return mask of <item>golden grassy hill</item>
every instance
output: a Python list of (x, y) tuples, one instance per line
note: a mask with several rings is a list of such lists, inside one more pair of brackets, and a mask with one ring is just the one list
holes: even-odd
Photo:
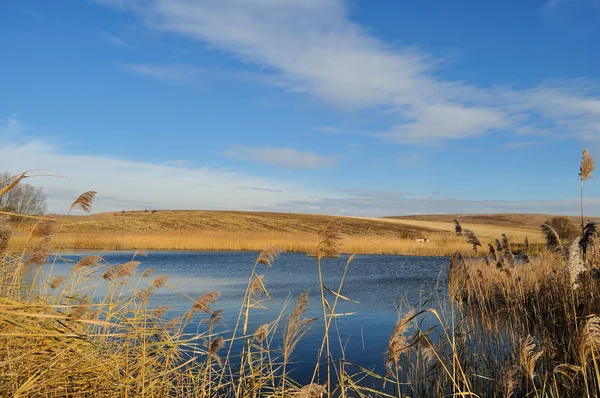
[(340, 227), (343, 234), (350, 235), (384, 235), (399, 238), (411, 238), (435, 231), (430, 228), (399, 224), (392, 224), (375, 219), (366, 219), (320, 215), (285, 213), (260, 212), (224, 211), (157, 211), (149, 212), (103, 213), (86, 216), (67, 216), (62, 218), (68, 225), (69, 232), (78, 233), (149, 233), (168, 233), (199, 232), (203, 231), (218, 232), (228, 231), (241, 232), (312, 233), (316, 233), (333, 220), (340, 220)]
[[(228, 211), (167, 211), (102, 213), (82, 216), (60, 216), (60, 231), (56, 239), (63, 248), (99, 250), (141, 249), (154, 250), (243, 250), (260, 251), (272, 245), (277, 245), (289, 251), (313, 253), (316, 249), (319, 231), (333, 220), (338, 220), (342, 237), (342, 251), (348, 253), (368, 253), (420, 255), (448, 255), (458, 250), (464, 253), (470, 252), (471, 248), (462, 237), (456, 237), (453, 233), (453, 215), (403, 217), (399, 218), (370, 218), (284, 213)], [(526, 235), (531, 243), (543, 240), (539, 230), (517, 223), (516, 227), (505, 219), (502, 223), (493, 219), (491, 225), (485, 224), (485, 219), (459, 217), (464, 227), (474, 230), (484, 245), (505, 232), (514, 243), (522, 242)], [(24, 242), (29, 226), (22, 226), (20, 235), (15, 238), (15, 245)], [(426, 243), (415, 242), (419, 237), (426, 237), (431, 240)]]
[[(540, 230), (540, 225), (555, 216), (546, 214), (520, 214), (516, 213), (514, 214), (446, 214), (401, 216), (385, 217), (387, 219), (392, 219), (412, 221), (439, 222), (452, 223), (454, 219), (458, 219), (462, 224), (479, 224), (491, 227), (501, 227)], [(575, 225), (580, 225), (581, 221), (580, 217), (576, 216), (569, 216)], [(585, 221), (600, 221), (600, 217), (589, 217), (585, 216)]]
[[(217, 211), (158, 211), (154, 212), (128, 212), (104, 213), (85, 216), (60, 216), (61, 227), (55, 241), (63, 248), (99, 250), (141, 249), (154, 250), (244, 250), (259, 251), (274, 245), (289, 251), (315, 253), (318, 241), (318, 232), (333, 220), (339, 220), (342, 237), (342, 251), (346, 253), (367, 253), (445, 255), (457, 250), (468, 250), (469, 246), (449, 233), (431, 228), (394, 223), (380, 219), (366, 219), (347, 217), (285, 213)], [(15, 240), (17, 245), (25, 239), (28, 226), (22, 226), (20, 235)], [(414, 241), (418, 237), (428, 237), (433, 241), (426, 245)]]

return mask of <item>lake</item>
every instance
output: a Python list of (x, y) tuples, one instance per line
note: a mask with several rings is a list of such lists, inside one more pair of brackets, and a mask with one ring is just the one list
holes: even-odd
[[(334, 357), (339, 357), (341, 350), (339, 341), (343, 342), (346, 360), (379, 372), (384, 373), (384, 355), (390, 334), (397, 319), (396, 305), (403, 303), (417, 307), (427, 302), (434, 307), (437, 296), (446, 297), (446, 277), (449, 260), (444, 257), (424, 257), (389, 255), (357, 255), (350, 264), (341, 294), (357, 302), (339, 301), (337, 313), (357, 312), (348, 316), (340, 317), (337, 323), (340, 338), (334, 328), (331, 337)], [(147, 267), (155, 270), (151, 277), (141, 283), (150, 283), (156, 276), (166, 275), (170, 285), (194, 299), (207, 292), (218, 291), (222, 296), (212, 305), (212, 309), (223, 309), (225, 323), (219, 329), (230, 332), (235, 324), (250, 273), (259, 253), (249, 252), (178, 252), (156, 251), (135, 259), (142, 262), (138, 269), (137, 276)], [(251, 311), (248, 331), (252, 332), (261, 325), (273, 321), (277, 316), (288, 299), (287, 314), (291, 311), (299, 294), (309, 290), (310, 294), (308, 317), (319, 318), (294, 351), (292, 376), (302, 383), (310, 380), (323, 334), (323, 329), (316, 258), (299, 253), (285, 253), (275, 260), (271, 268), (260, 263), (256, 272), (264, 277), (264, 283), (272, 299), (264, 304), (270, 309)], [(191, 308), (192, 302), (164, 286), (151, 299), (151, 306), (171, 305), (168, 317), (180, 316)], [(348, 256), (323, 260), (324, 286), (337, 290)], [(112, 252), (108, 253), (79, 253), (62, 257), (76, 262), (83, 255), (100, 254), (109, 264), (120, 264), (131, 260), (134, 252)], [(58, 265), (52, 275), (67, 274), (70, 270), (64, 265)], [(194, 333), (202, 316), (196, 316), (188, 331)], [(130, 278), (131, 285), (137, 283), (136, 278)], [(106, 285), (102, 280), (100, 286)]]

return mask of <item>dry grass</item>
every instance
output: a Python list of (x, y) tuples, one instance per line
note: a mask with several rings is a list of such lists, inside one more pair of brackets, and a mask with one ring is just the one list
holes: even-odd
[[(62, 226), (57, 238), (58, 245), (65, 249), (118, 250), (213, 250), (258, 251), (274, 245), (288, 251), (314, 254), (319, 237), (319, 229), (333, 220), (339, 220), (342, 237), (341, 252), (346, 253), (371, 254), (394, 254), (436, 256), (448, 256), (455, 252), (468, 253), (470, 245), (446, 231), (453, 230), (448, 223), (343, 217), (317, 215), (274, 213), (202, 211), (157, 211), (159, 212), (107, 213), (88, 216), (68, 216), (57, 219)], [(498, 236), (505, 231), (499, 228), (468, 224), (464, 227), (472, 229), (481, 239), (484, 246), (494, 237)], [(516, 242), (522, 242), (526, 235), (532, 244), (542, 240), (540, 232), (515, 228), (508, 231), (509, 238)], [(22, 223), (12, 242), (13, 246), (23, 246), (30, 224)], [(428, 243), (419, 243), (414, 240), (423, 237), (430, 239)]]
[[(161, 211), (152, 212), (103, 213), (87, 216), (68, 216), (59, 218), (62, 222), (69, 223), (69, 232), (78, 234), (97, 233), (126, 233), (199, 232), (204, 231), (213, 232), (217, 231), (240, 232), (312, 233), (318, 233), (322, 226), (339, 217), (319, 215), (286, 213), (219, 211)], [(347, 218), (344, 223), (342, 232), (348, 235), (385, 235), (401, 238), (417, 236), (430, 231), (430, 229), (413, 226), (399, 225), (390, 225), (384, 222), (351, 218)]]
[[(501, 233), (505, 233), (509, 235), (514, 235), (513, 238), (525, 234), (539, 234), (539, 226), (555, 216), (556, 215), (540, 214), (511, 213), (509, 214), (447, 214), (425, 215), (417, 215), (390, 217), (384, 218), (391, 220), (400, 220), (411, 225), (420, 226), (450, 230), (447, 226), (455, 219), (459, 219), (464, 226), (474, 230), (484, 236), (488, 233), (492, 235), (498, 235)], [(579, 216), (568, 216), (577, 226), (581, 221)], [(600, 217), (586, 217), (586, 220), (595, 221), (600, 221)], [(477, 230), (483, 228), (482, 232)]]
[[(527, 263), (518, 263), (513, 267), (507, 265), (497, 267), (477, 259), (466, 259), (456, 256), (450, 269), (450, 296), (463, 304), (459, 307), (465, 317), (454, 324), (455, 333), (469, 335), (460, 348), (461, 356), (486, 346), (485, 355), (472, 357), (469, 361), (472, 371), (484, 377), (512, 372), (511, 390), (515, 396), (597, 396), (600, 391), (600, 375), (597, 362), (600, 339), (595, 334), (594, 322), (600, 309), (600, 281), (597, 277), (599, 259), (596, 255), (583, 262), (578, 254), (580, 247), (576, 244), (570, 247), (569, 253), (549, 251)], [(491, 377), (486, 384), (471, 377), (471, 385), (478, 385), (490, 394), (494, 391), (505, 391), (507, 381)]]
[[(275, 245), (289, 252), (298, 252), (315, 255), (319, 234), (301, 233), (283, 233), (265, 232), (261, 233), (245, 232), (236, 233), (224, 232), (204, 232), (195, 234), (139, 233), (116, 234), (110, 233), (90, 233), (82, 236), (70, 233), (61, 233), (55, 239), (56, 245), (64, 249), (87, 250), (160, 250), (259, 251), (263, 248)], [(404, 239), (378, 235), (368, 235), (362, 236), (344, 235), (340, 247), (342, 253), (371, 254), (391, 254), (433, 256), (448, 256), (457, 251), (467, 255), (473, 250), (465, 240), (446, 233), (430, 233), (426, 235), (431, 240), (426, 243), (417, 242), (413, 239)], [(22, 247), (26, 239), (23, 234), (13, 237), (12, 247)]]
[[(214, 327), (223, 320), (217, 306), (220, 292), (204, 292), (196, 299), (189, 296), (189, 310), (181, 317), (168, 319), (166, 308), (150, 309), (147, 301), (160, 288), (180, 294), (164, 275), (151, 278), (145, 270), (136, 286), (130, 283), (141, 265), (136, 258), (123, 264), (108, 265), (98, 256), (88, 256), (73, 264), (68, 275), (53, 275), (56, 245), (89, 245), (93, 237), (102, 248), (130, 239), (128, 248), (177, 244), (179, 248), (192, 248), (201, 233), (214, 234), (224, 214), (193, 218), (191, 214), (150, 219), (156, 213), (132, 216), (107, 215), (60, 218), (57, 229), (52, 220), (40, 220), (13, 235), (6, 218), (0, 218), (0, 396), (23, 397), (254, 397), (403, 397), (462, 396), (485, 397), (600, 397), (600, 256), (595, 225), (587, 226), (585, 239), (564, 247), (547, 226), (544, 232), (547, 249), (518, 258), (511, 251), (525, 234), (533, 243), (541, 237), (519, 227), (502, 236), (495, 227), (483, 228), (478, 224), (463, 223), (463, 236), (421, 229), (425, 225), (406, 225), (405, 220), (375, 221), (370, 220), (313, 218), (307, 226), (285, 226), (285, 215), (272, 215), (274, 221), (256, 213), (226, 214), (228, 225), (237, 224), (216, 238), (206, 235), (206, 244), (235, 245), (255, 251), (255, 245), (281, 243), (283, 247), (263, 250), (252, 269), (233, 331), (221, 334)], [(457, 247), (448, 268), (448, 295), (437, 296), (439, 302), (425, 301), (428, 308), (399, 308), (385, 357), (387, 374), (380, 375), (349, 362), (342, 349), (341, 358), (333, 358), (330, 348), (336, 329), (343, 326), (336, 311), (339, 300), (352, 300), (352, 292), (342, 290), (351, 255), (336, 287), (323, 286), (321, 259), (363, 247), (398, 251), (392, 239), (408, 241), (412, 232), (431, 236), (430, 246), (409, 242), (420, 250)], [(291, 312), (284, 309), (273, 320), (254, 331), (247, 328), (254, 311), (265, 310), (268, 289), (259, 273), (259, 267), (274, 266), (277, 256), (292, 237), (302, 241), (296, 251), (311, 251), (307, 242), (312, 242), (319, 285), (324, 332), (311, 383), (302, 386), (289, 377), (294, 351), (300, 349), (302, 338), (315, 320), (304, 318), (308, 297), (302, 294)], [(193, 232), (186, 243), (172, 233), (180, 227)], [(108, 292), (100, 297), (84, 293), (96, 290), (102, 282)], [(262, 241), (251, 239), (259, 231), (270, 236)], [(430, 226), (455, 223), (417, 220)], [(85, 196), (85, 209), (92, 207), (93, 195)], [(275, 336), (283, 334), (283, 347), (276, 347)], [(188, 325), (194, 325), (195, 334), (183, 333)], [(476, 248), (478, 257), (461, 255)], [(239, 352), (233, 352), (234, 341), (242, 342)], [(490, 243), (490, 256), (480, 257)], [(241, 237), (228, 242), (234, 230)], [(326, 374), (323, 380), (314, 379), (318, 373)], [(389, 248), (380, 243), (390, 238)]]

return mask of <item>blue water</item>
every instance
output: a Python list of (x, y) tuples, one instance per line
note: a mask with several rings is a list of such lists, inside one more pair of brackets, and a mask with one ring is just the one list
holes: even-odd
[[(436, 299), (446, 294), (446, 275), (448, 259), (441, 257), (421, 257), (389, 255), (357, 255), (350, 264), (341, 294), (357, 302), (340, 301), (336, 313), (357, 313), (338, 318), (337, 327), (332, 334), (333, 357), (339, 357), (343, 346), (346, 360), (379, 372), (384, 372), (384, 355), (390, 334), (398, 315), (395, 310), (400, 303), (403, 312), (406, 304), (417, 307), (433, 305)], [(146, 268), (154, 268), (152, 276), (139, 282), (142, 288), (158, 275), (166, 275), (169, 284), (194, 299), (207, 292), (218, 291), (222, 295), (212, 306), (213, 310), (222, 309), (226, 322), (218, 328), (226, 334), (233, 329), (249, 277), (258, 253), (248, 252), (185, 252), (157, 251), (135, 259), (142, 262), (138, 269), (137, 276)], [(288, 299), (287, 314), (291, 311), (299, 294), (310, 290), (309, 310), (304, 316), (319, 318), (300, 342), (293, 355), (292, 375), (300, 382), (310, 380), (323, 335), (322, 311), (319, 299), (319, 286), (316, 259), (299, 253), (283, 253), (270, 267), (259, 264), (257, 274), (264, 275), (264, 282), (272, 299), (264, 302), (269, 310), (253, 310), (250, 315), (249, 332), (253, 332), (259, 326), (274, 320)], [(164, 286), (152, 298), (150, 304), (155, 307), (168, 305), (172, 307), (166, 317), (180, 316), (194, 303)], [(348, 256), (343, 256), (337, 259), (323, 259), (324, 286), (337, 290)], [(112, 252), (108, 253), (80, 253), (63, 257), (74, 262), (86, 254), (100, 254), (108, 264), (119, 264), (132, 260), (133, 252)], [(187, 331), (194, 334), (199, 326), (201, 331), (206, 326), (198, 324), (205, 315), (197, 315)], [(68, 265), (56, 265), (52, 275), (67, 274), (70, 270)], [(97, 294), (101, 294), (106, 282), (101, 281)], [(130, 278), (130, 284), (137, 284), (140, 278)], [(274, 345), (279, 345), (281, 340), (275, 338)], [(329, 293), (329, 303), (335, 299)]]

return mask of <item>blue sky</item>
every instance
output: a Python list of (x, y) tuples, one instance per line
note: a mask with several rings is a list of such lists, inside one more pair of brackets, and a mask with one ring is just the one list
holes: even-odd
[[(483, 1), (251, 0), (70, 0), (58, 1), (8, 0), (0, 3), (0, 168), (14, 172), (36, 168), (68, 178), (40, 177), (29, 181), (46, 189), (51, 211), (62, 212), (80, 191), (98, 190), (97, 211), (148, 208), (268, 210), (380, 216), (417, 213), (522, 212), (578, 213), (578, 163), (584, 146), (595, 156), (600, 149), (600, 0)], [(589, 211), (600, 215), (600, 185), (592, 179), (586, 186)]]

